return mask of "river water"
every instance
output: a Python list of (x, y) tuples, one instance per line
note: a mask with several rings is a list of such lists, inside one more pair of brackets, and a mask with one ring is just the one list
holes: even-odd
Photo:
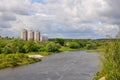
[(1, 70), (0, 71), (0, 80), (92, 80), (92, 79), (95, 75), (98, 70), (98, 65), (99, 63), (98, 58), (98, 54), (96, 53), (91, 53), (84, 51), (75, 51), (71, 52), (67, 51), (68, 52), (64, 52), (52, 55), (42, 58), (42, 62), (40, 62), (33, 64), (23, 66), (14, 68), (9, 68)]

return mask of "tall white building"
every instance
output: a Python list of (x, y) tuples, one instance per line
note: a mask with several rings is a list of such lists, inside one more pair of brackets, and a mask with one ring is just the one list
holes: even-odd
[(40, 32), (36, 31), (34, 34), (34, 40), (36, 41), (40, 41)]
[(29, 30), (31, 31), (27, 31), (26, 29), (23, 29), (21, 32), (21, 39), (26, 40), (26, 41), (29, 40), (39, 41), (44, 42), (48, 40), (48, 37), (44, 36), (41, 36), (39, 31), (33, 32), (35, 31)]
[(26, 42), (27, 40), (27, 35), (28, 37), (27, 30), (25, 29), (23, 29), (21, 33), (21, 39), (25, 40)]
[(34, 33), (31, 29), (29, 32), (28, 30), (28, 40), (34, 40)]
[(41, 36), (40, 39), (41, 43), (42, 42), (48, 41), (48, 37), (44, 36)]

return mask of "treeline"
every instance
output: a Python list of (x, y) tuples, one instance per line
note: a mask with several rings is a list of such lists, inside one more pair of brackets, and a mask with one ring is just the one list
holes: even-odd
[(50, 52), (54, 52), (59, 51), (57, 50), (61, 47), (60, 46), (59, 44), (56, 44), (52, 42), (48, 42), (42, 43), (31, 41), (26, 41), (19, 39), (0, 39), (0, 53), (7, 53), (5, 54), (14, 53), (18, 53), (16, 52), (22, 53), (37, 52), (46, 51)]
[(67, 47), (71, 49), (78, 49), (91, 50), (98, 49), (106, 42), (108, 41), (104, 40), (83, 40), (73, 39), (69, 40), (58, 38), (54, 39), (53, 39), (49, 41), (43, 43), (31, 41), (26, 41), (19, 39), (0, 39), (0, 53), (6, 53), (4, 54), (14, 53), (18, 53), (16, 52), (22, 53), (37, 52), (59, 52), (60, 50), (60, 48), (65, 47)]

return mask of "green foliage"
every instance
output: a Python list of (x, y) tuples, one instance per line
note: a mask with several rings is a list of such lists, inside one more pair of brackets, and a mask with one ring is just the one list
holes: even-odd
[(27, 55), (18, 53), (16, 54), (6, 54), (8, 55), (4, 54), (1, 54), (0, 57), (0, 61), (1, 65), (0, 63), (0, 69), (8, 67), (13, 67), (27, 64), (33, 63), (41, 60), (39, 59), (31, 58), (30, 59)]
[(55, 41), (55, 43), (58, 43), (62, 46), (64, 46), (65, 40), (61, 38), (56, 38)]
[(87, 43), (87, 41), (83, 40), (79, 40), (78, 43), (80, 47), (81, 48), (85, 48)]
[(31, 52), (35, 52), (39, 50), (40, 46), (36, 43), (33, 41), (27, 41), (23, 47), (24, 48), (26, 53)]
[(60, 47), (60, 45), (53, 42), (49, 42), (46, 46), (46, 51), (51, 52), (55, 52), (59, 51)]
[(4, 47), (2, 52), (6, 54), (12, 53), (11, 52), (11, 51), (9, 47), (7, 46)]
[(98, 76), (94, 78), (94, 80), (98, 80), (100, 78), (104, 76), (106, 79), (107, 80), (120, 80), (120, 41), (118, 40), (113, 41), (107, 42), (109, 43), (105, 45), (105, 50), (104, 57), (102, 59), (103, 69), (96, 75)]
[(92, 44), (86, 44), (86, 48), (87, 50), (91, 50), (92, 48), (92, 50), (97, 49), (97, 45), (94, 43), (90, 43)]
[(2, 52), (2, 48), (0, 48), (0, 55)]
[(70, 48), (76, 49), (80, 47), (78, 43), (76, 42), (69, 42), (68, 45), (69, 49)]

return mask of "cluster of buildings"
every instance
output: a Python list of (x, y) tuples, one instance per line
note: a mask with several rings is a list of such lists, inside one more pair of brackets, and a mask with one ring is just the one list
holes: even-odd
[(41, 42), (47, 41), (49, 39), (45, 36), (41, 36), (40, 32), (39, 31), (35, 31), (35, 32), (31, 30), (29, 30), (23, 29), (21, 32), (21, 39), (25, 40), (26, 41), (31, 40)]

